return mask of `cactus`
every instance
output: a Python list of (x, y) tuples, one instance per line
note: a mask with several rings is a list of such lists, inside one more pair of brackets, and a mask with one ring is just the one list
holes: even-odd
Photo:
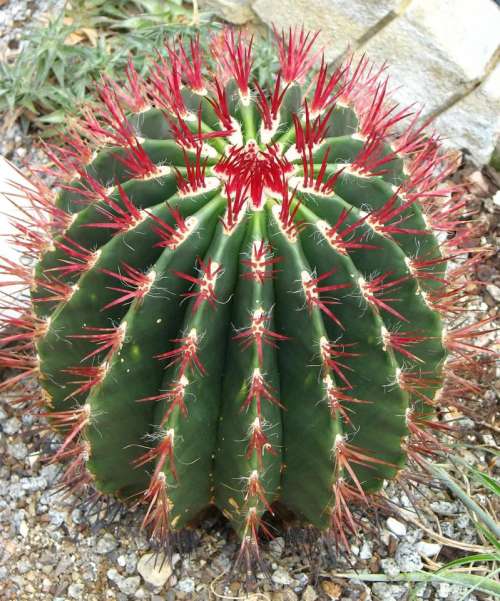
[[(487, 252), (466, 244), (474, 230), (464, 219), (459, 189), (440, 186), (454, 168), (451, 158), (440, 151), (439, 140), (420, 125), (419, 114), (391, 102), (384, 67), (377, 69), (364, 56), (332, 70), (317, 51), (317, 36), (296, 30), (276, 36), (280, 67), (268, 91), (252, 78), (252, 41), (229, 30), (211, 41), (211, 56), (203, 56), (198, 38), (166, 45), (144, 79), (129, 64), (126, 87), (104, 79), (99, 88), (99, 102), (86, 109), (61, 148), (45, 147), (58, 183), (57, 199), (41, 180), (29, 191), (30, 211), (16, 226), (15, 245), (37, 261), (34, 268), (4, 261), (3, 269), (29, 290), (30, 298), (3, 321), (17, 329), (4, 335), (0, 363), (16, 371), (1, 387), (14, 386), (63, 438), (51, 460), (64, 462), (63, 485), (79, 495), (90, 490), (145, 507), (143, 524), (161, 545), (190, 524), (203, 509), (214, 504), (230, 522), (242, 541), (240, 557), (250, 562), (257, 554), (259, 533), (269, 534), (264, 514), (284, 505), (300, 523), (311, 524), (345, 547), (361, 523), (356, 508), (370, 506), (386, 480), (402, 476), (408, 464), (418, 466), (443, 447), (435, 435), (449, 426), (433, 417), (460, 392), (480, 347), (468, 339), (482, 333), (488, 322), (451, 329), (442, 320), (460, 317), (465, 303), (467, 270)], [(39, 393), (33, 392), (32, 376), (40, 381)]]

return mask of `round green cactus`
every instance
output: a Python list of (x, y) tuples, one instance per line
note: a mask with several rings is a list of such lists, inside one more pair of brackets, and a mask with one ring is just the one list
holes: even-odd
[(299, 519), (331, 534), (344, 545), (357, 526), (352, 507), (363, 504), (408, 463), (435, 452), (433, 408), (459, 381), (473, 347), (466, 339), (480, 330), (476, 327), (445, 330), (442, 315), (460, 314), (465, 267), (446, 272), (446, 260), (458, 255), (471, 230), (458, 217), (462, 206), (454, 190), (437, 187), (452, 168), (434, 135), (426, 135), (416, 116), (389, 101), (384, 69), (375, 69), (364, 56), (332, 70), (313, 52), (315, 37), (296, 30), (277, 38), (280, 67), (269, 91), (252, 79), (252, 42), (227, 31), (212, 41), (212, 58), (203, 58), (198, 40), (167, 46), (143, 81), (129, 65), (127, 87), (103, 81), (99, 104), (88, 109), (62, 149), (47, 148), (60, 184), (55, 205), (43, 184), (30, 194), (32, 223), (18, 222), (16, 244), (36, 258), (35, 270), (5, 262), (4, 270), (19, 277), (30, 289), (31, 300), (10, 323), (21, 332), (3, 339), (14, 346), (0, 356), (4, 365), (21, 371), (5, 384), (27, 385), (35, 373), (43, 389), (36, 400), (51, 426), (65, 435), (54, 457), (68, 462), (62, 482), (79, 494), (88, 489), (145, 506), (144, 524), (163, 543), (211, 504), (221, 509), (241, 538), (244, 557), (254, 556), (264, 514), (283, 504)]

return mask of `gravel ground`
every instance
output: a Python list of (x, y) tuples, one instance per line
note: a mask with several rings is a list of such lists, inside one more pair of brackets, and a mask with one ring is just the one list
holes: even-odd
[[(130, 511), (115, 517), (110, 524), (100, 525), (96, 516), (88, 516), (78, 506), (80, 500), (54, 492), (53, 486), (59, 468), (43, 460), (33, 417), (13, 408), (7, 396), (0, 400), (0, 453), (4, 458), (0, 472), (0, 580), (3, 584), (2, 600), (62, 600), (72, 599), (93, 601), (138, 599), (152, 601), (183, 599), (245, 598), (238, 574), (231, 574), (232, 562), (238, 543), (218, 515), (207, 517), (198, 530), (200, 543), (191, 554), (174, 555), (171, 563), (155, 564), (147, 537), (137, 528), (141, 517)], [(419, 509), (417, 524), (392, 517), (380, 519), (380, 526), (353, 547), (353, 557), (327, 559), (324, 553), (310, 553), (278, 537), (265, 546), (263, 554), (270, 576), (260, 575), (258, 598), (280, 601), (327, 599), (388, 601), (408, 599), (410, 585), (399, 583), (377, 583), (367, 586), (360, 581), (337, 578), (338, 573), (354, 570), (364, 573), (383, 573), (393, 579), (403, 572), (435, 567), (435, 561), (445, 562), (455, 556), (457, 544), (469, 553), (476, 552), (481, 542), (466, 509), (443, 490), (425, 490), (411, 499), (392, 485), (387, 489), (388, 498), (409, 511), (416, 502)], [(459, 600), (487, 600), (487, 595), (467, 594), (461, 587), (443, 583), (436, 585), (417, 584), (411, 587), (416, 599)], [(460, 425), (467, 436), (474, 436), (471, 421), (464, 417)], [(467, 456), (472, 461), (484, 461), (484, 455)], [(488, 434), (483, 434), (482, 443), (488, 443)]]
[[(391, 484), (387, 489), (387, 496), (398, 505), (409, 509), (410, 522), (394, 517), (381, 517), (379, 526), (362, 538), (350, 558), (335, 557), (328, 559), (326, 553), (291, 544), (279, 537), (264, 546), (263, 558), (270, 575), (259, 574), (259, 593), (247, 598), (239, 576), (230, 571), (238, 543), (219, 515), (208, 516), (198, 530), (200, 543), (190, 554), (174, 555), (171, 562), (155, 563), (147, 537), (139, 529), (140, 518), (131, 511), (118, 515), (106, 527), (99, 524), (98, 516), (87, 516), (79, 507), (81, 500), (55, 493), (53, 485), (59, 468), (44, 461), (40, 449), (42, 445), (33, 417), (13, 407), (8, 396), (0, 399), (0, 601), (18, 600), (92, 601), (136, 599), (150, 601), (185, 599), (248, 598), (281, 601), (305, 600), (400, 601), (408, 599), (430, 599), (446, 601), (485, 601), (491, 597), (479, 593), (467, 594), (467, 590), (446, 583), (413, 585), (391, 582), (368, 583), (339, 577), (342, 572), (378, 573), (395, 579), (401, 572), (435, 568), (460, 554), (477, 552), (483, 543), (465, 507), (443, 490), (421, 487), (411, 498)], [(469, 185), (469, 207), (477, 211), (482, 228), (479, 244), (498, 244), (496, 226), (500, 209), (499, 179), (495, 172), (465, 164), (453, 178)], [(469, 463), (484, 466), (486, 457), (479, 445), (496, 448), (494, 418), (498, 397), (492, 389), (465, 412), (482, 417), (475, 424), (467, 415), (456, 413), (458, 432), (463, 441), (476, 447), (473, 453), (464, 449), (461, 454)], [(44, 11), (52, 3), (21, 0), (3, 5), (0, 0), (0, 55), (18, 49), (20, 33), (25, 22)], [(22, 130), (16, 121), (5, 128), (0, 143), (0, 153), (19, 165), (40, 163), (41, 156), (28, 132)], [(498, 259), (492, 259), (478, 266), (476, 277), (486, 284), (479, 289), (481, 296), (473, 308), (482, 316), (491, 315), (500, 301), (500, 273)], [(491, 511), (491, 500), (477, 494), (476, 501)], [(418, 505), (418, 516), (413, 513), (413, 504)]]
[[(0, 469), (0, 564), (1, 600), (85, 600), (89, 601), (139, 599), (150, 601), (186, 599), (246, 598), (240, 576), (230, 572), (238, 542), (219, 516), (209, 516), (198, 528), (200, 543), (191, 554), (173, 555), (173, 563), (155, 564), (147, 538), (139, 529), (140, 517), (130, 511), (101, 526), (96, 516), (87, 517), (79, 508), (81, 500), (55, 493), (53, 483), (57, 476), (57, 467), (43, 460), (39, 449), (43, 446), (32, 417), (13, 407), (9, 397), (0, 399), (0, 454), (3, 458)], [(410, 509), (416, 503), (420, 513), (408, 522), (392, 517), (381, 517), (379, 527), (366, 535), (354, 546), (352, 558), (328, 557), (324, 552), (308, 552), (308, 548), (287, 545), (281, 536), (264, 546), (263, 559), (270, 574), (260, 574), (257, 598), (275, 601), (306, 600), (399, 601), (410, 599), (485, 601), (492, 597), (447, 584), (364, 583), (360, 580), (339, 578), (338, 574), (349, 572), (384, 574), (391, 580), (403, 572), (435, 568), (461, 554), (480, 552), (482, 543), (472, 520), (463, 505), (443, 490), (420, 488), (411, 499), (391, 484), (386, 494), (396, 505)], [(496, 227), (500, 205), (498, 174), (486, 168), (481, 171), (467, 164), (454, 175), (454, 181), (467, 182), (469, 208), (478, 211), (481, 225), (479, 244), (498, 244)], [(481, 417), (477, 422), (458, 412), (454, 415), (460, 438), (467, 444), (476, 446), (473, 453), (463, 448), (461, 454), (471, 465), (485, 466), (486, 457), (479, 445), (497, 448), (494, 436), (499, 431), (494, 422), (498, 398), (493, 388), (469, 406), (467, 413)], [(498, 259), (493, 258), (478, 267), (476, 277), (485, 283), (472, 309), (484, 316), (493, 314), (500, 299), (500, 278)], [(19, 165), (38, 163), (42, 157), (30, 138), (14, 127), (9, 130), (2, 143), (12, 161)], [(491, 500), (478, 494), (475, 501), (492, 512)]]
[(62, 8), (65, 0), (0, 0), (0, 60), (8, 60), (13, 56), (21, 49), (23, 44), (22, 35), (27, 26), (43, 16), (49, 11), (54, 15), (58, 13)]

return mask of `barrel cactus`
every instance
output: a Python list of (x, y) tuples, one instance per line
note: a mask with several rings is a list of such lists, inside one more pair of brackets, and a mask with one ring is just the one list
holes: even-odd
[(4, 261), (2, 269), (27, 287), (30, 298), (3, 321), (12, 328), (3, 336), (0, 362), (15, 372), (1, 387), (14, 386), (62, 438), (51, 460), (64, 462), (62, 484), (80, 497), (87, 491), (144, 506), (143, 524), (156, 542), (166, 544), (211, 504), (219, 508), (241, 538), (241, 558), (250, 561), (257, 556), (259, 534), (269, 532), (264, 515), (285, 506), (299, 523), (311, 524), (345, 546), (358, 528), (357, 507), (368, 506), (385, 481), (399, 476), (408, 462), (419, 464), (439, 446), (434, 432), (447, 426), (431, 419), (467, 377), (477, 346), (468, 339), (481, 332), (481, 325), (444, 328), (442, 318), (462, 315), (469, 262), (457, 263), (457, 256), (481, 257), (467, 242), (473, 229), (461, 216), (463, 204), (456, 189), (439, 187), (454, 165), (440, 150), (438, 138), (421, 127), (418, 113), (391, 102), (384, 67), (377, 69), (363, 55), (332, 70), (316, 50), (316, 36), (297, 30), (276, 36), (279, 67), (268, 90), (252, 76), (252, 40), (229, 30), (211, 40), (211, 52), (204, 56), (197, 38), (166, 44), (143, 79), (130, 63), (123, 86), (104, 79), (99, 88), (99, 101), (86, 108), (60, 148), (46, 147), (57, 182), (56, 196), (40, 181), (29, 191), (30, 209), (18, 223), (14, 243), (36, 263)]

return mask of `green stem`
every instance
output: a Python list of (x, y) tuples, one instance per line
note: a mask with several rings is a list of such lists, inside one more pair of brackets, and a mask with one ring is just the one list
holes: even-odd
[(481, 576), (472, 574), (449, 571), (443, 571), (438, 573), (416, 572), (404, 573), (390, 577), (384, 574), (367, 574), (354, 572), (348, 573), (337, 573), (331, 574), (335, 577), (349, 579), (355, 579), (368, 582), (411, 582), (415, 583), (422, 582), (446, 582), (466, 587), (471, 587), (475, 590), (500, 596), (500, 584), (492, 578), (498, 574), (499, 570), (495, 570), (490, 576)]
[(488, 513), (487, 513), (473, 501), (450, 475), (442, 468), (436, 465), (426, 462), (427, 469), (438, 479), (443, 482), (450, 491), (457, 496), (468, 509), (498, 538), (500, 538), (500, 527)]

